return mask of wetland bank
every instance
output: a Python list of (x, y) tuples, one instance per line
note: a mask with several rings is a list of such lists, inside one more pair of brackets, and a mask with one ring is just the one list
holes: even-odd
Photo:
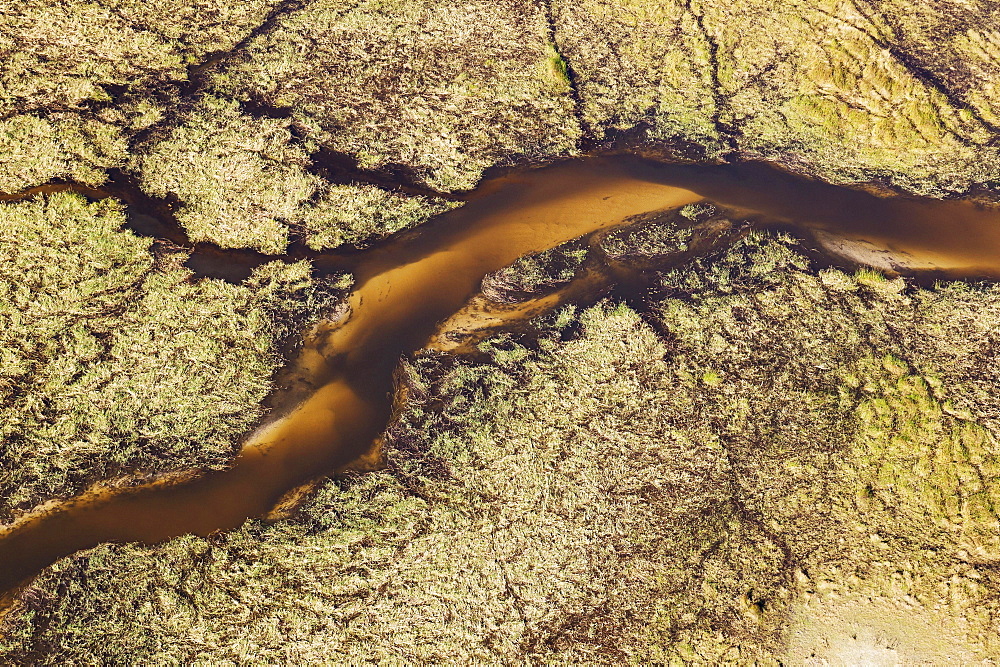
[[(249, 518), (265, 516), (287, 491), (332, 471), (371, 466), (380, 454), (372, 445), (390, 422), (393, 376), (401, 357), (415, 352), (432, 340), (449, 338), (440, 326), (479, 293), (483, 278), (523, 256), (543, 252), (577, 238), (621, 227), (639, 216), (706, 201), (761, 228), (791, 228), (842, 263), (873, 264), (891, 272), (954, 278), (1000, 278), (1000, 209), (964, 201), (941, 201), (876, 195), (796, 177), (766, 164), (702, 165), (668, 164), (626, 155), (578, 159), (489, 179), (469, 195), (463, 207), (440, 216), (419, 231), (400, 235), (356, 258), (354, 287), (339, 317), (312, 328), (284, 377), (287, 409), (270, 417), (247, 440), (230, 467), (182, 481), (94, 491), (22, 518), (0, 536), (1, 587), (8, 592), (63, 556), (107, 542), (152, 544), (188, 533), (203, 536), (236, 528)], [(497, 308), (494, 331), (567, 303), (557, 294), (536, 308)], [(686, 256), (661, 259), (660, 271), (676, 268), (679, 260), (711, 262), (711, 258)], [(586, 288), (592, 293), (608, 287), (608, 280)], [(577, 294), (593, 301), (598, 294)]]

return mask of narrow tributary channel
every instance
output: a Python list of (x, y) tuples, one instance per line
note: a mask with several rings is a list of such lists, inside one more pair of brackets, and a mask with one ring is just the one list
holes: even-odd
[(542, 251), (582, 235), (621, 224), (629, 217), (705, 200), (785, 226), (793, 226), (833, 247), (845, 239), (861, 241), (869, 254), (904, 259), (903, 265), (927, 268), (956, 277), (1000, 277), (1000, 211), (968, 202), (889, 198), (794, 177), (766, 165), (707, 166), (665, 164), (628, 156), (577, 159), (486, 181), (469, 196), (465, 205), (430, 222), (419, 234), (406, 234), (376, 247), (352, 262), (357, 285), (348, 298), (349, 311), (338, 321), (313, 330), (285, 375), (300, 399), (251, 435), (228, 470), (204, 473), (182, 482), (97, 490), (37, 512), (0, 531), (0, 590), (10, 591), (59, 558), (104, 542), (156, 543), (186, 533), (202, 535), (235, 528), (250, 517), (264, 516), (288, 490), (368, 455), (373, 442), (385, 428), (391, 412), (393, 373), (400, 357), (423, 347), (442, 323), (478, 292), (483, 277), (526, 254)]

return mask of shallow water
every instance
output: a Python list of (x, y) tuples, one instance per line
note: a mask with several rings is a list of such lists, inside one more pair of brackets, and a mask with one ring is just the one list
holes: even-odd
[(713, 202), (751, 214), (761, 215), (765, 221), (804, 231), (821, 232), (820, 238), (829, 239), (839, 238), (863, 241), (870, 250), (891, 255), (904, 271), (909, 267), (933, 270), (943, 277), (997, 279), (1000, 275), (1000, 209), (966, 200), (939, 200), (920, 198), (882, 197), (863, 191), (840, 187), (800, 178), (761, 163), (723, 166), (662, 165), (654, 169), (661, 182), (692, 189)]
[(248, 518), (265, 515), (286, 492), (311, 479), (377, 457), (371, 446), (388, 422), (392, 404), (393, 373), (400, 356), (423, 347), (442, 323), (478, 293), (482, 278), (526, 254), (541, 251), (588, 233), (618, 225), (633, 215), (674, 208), (705, 199), (779, 225), (796, 227), (824, 240), (860, 239), (901, 266), (920, 266), (958, 277), (1000, 277), (1000, 211), (967, 202), (888, 198), (793, 177), (767, 165), (706, 166), (662, 164), (629, 156), (578, 159), (489, 180), (471, 193), (465, 206), (439, 217), (414, 234), (404, 234), (361, 255), (352, 263), (357, 285), (348, 298), (349, 312), (338, 321), (314, 329), (307, 337), (302, 352), (285, 373), (286, 401), (295, 407), (260, 427), (246, 442), (230, 468), (177, 483), (166, 482), (117, 490), (100, 489), (26, 517), (0, 532), (0, 589), (9, 591), (63, 556), (106, 542), (158, 542), (186, 533), (204, 535), (237, 527)]

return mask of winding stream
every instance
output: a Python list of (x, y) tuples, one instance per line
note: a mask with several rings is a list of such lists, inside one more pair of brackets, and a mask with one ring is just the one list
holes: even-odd
[[(777, 225), (794, 227), (836, 255), (902, 272), (932, 271), (941, 276), (1000, 278), (1000, 211), (969, 202), (889, 198), (801, 179), (764, 165), (705, 166), (664, 164), (626, 155), (575, 160), (488, 180), (469, 195), (465, 206), (440, 216), (416, 233), (404, 234), (358, 256), (352, 266), (357, 285), (348, 298), (349, 311), (338, 321), (313, 329), (285, 374), (292, 408), (272, 418), (249, 437), (230, 468), (181, 481), (91, 491), (75, 499), (52, 505), (0, 530), (0, 590), (11, 591), (59, 558), (104, 542), (156, 543), (186, 533), (204, 535), (237, 527), (248, 518), (265, 515), (286, 492), (314, 478), (377, 455), (372, 444), (387, 425), (392, 405), (393, 374), (400, 357), (426, 345), (444, 321), (477, 295), (483, 277), (526, 254), (544, 250), (588, 233), (618, 225), (632, 216), (706, 200)], [(335, 260), (316, 256), (319, 266)]]

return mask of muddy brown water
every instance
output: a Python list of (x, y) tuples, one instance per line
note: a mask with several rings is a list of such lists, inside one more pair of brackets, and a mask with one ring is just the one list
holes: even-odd
[(884, 197), (798, 178), (766, 165), (703, 166), (665, 164), (628, 156), (580, 159), (488, 180), (468, 196), (467, 204), (434, 220), (416, 234), (404, 234), (365, 253), (353, 265), (357, 285), (348, 298), (349, 312), (338, 320), (312, 330), (284, 376), (293, 407), (263, 425), (247, 439), (230, 468), (178, 482), (163, 482), (116, 489), (98, 488), (69, 501), (55, 502), (0, 530), (0, 590), (11, 591), (60, 558), (105, 542), (157, 543), (186, 533), (205, 535), (237, 527), (248, 518), (266, 515), (284, 493), (314, 478), (373, 458), (372, 444), (389, 422), (394, 371), (400, 357), (424, 346), (440, 325), (477, 294), (483, 277), (524, 255), (550, 248), (582, 235), (621, 224), (629, 217), (704, 200), (809, 232), (846, 256), (861, 243), (871, 257), (881, 253), (896, 267), (929, 269), (956, 277), (1000, 278), (1000, 211), (969, 202)]

